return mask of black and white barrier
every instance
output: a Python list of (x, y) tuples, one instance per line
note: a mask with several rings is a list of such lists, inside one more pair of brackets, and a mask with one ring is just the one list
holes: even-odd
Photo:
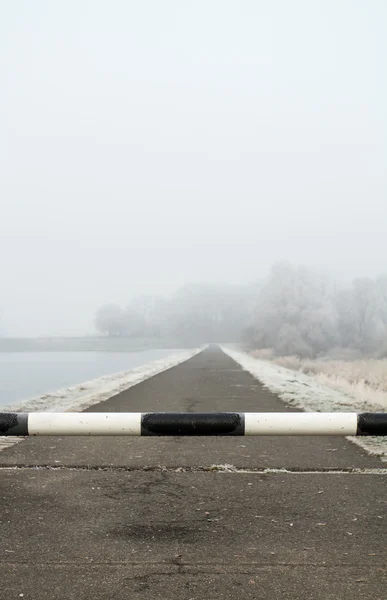
[(133, 413), (45, 413), (31, 412), (33, 413), (0, 413), (0, 436), (143, 436), (208, 436), (251, 435), (255, 436), (272, 435), (296, 435), (387, 436), (387, 413), (264, 413), (260, 412), (250, 413)]

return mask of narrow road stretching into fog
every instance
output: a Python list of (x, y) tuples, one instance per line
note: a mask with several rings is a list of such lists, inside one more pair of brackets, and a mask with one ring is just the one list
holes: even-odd
[[(139, 438), (98, 438), (30, 438), (0, 453), (1, 538), (0, 597), (5, 600), (22, 597), (26, 600), (127, 600), (176, 599), (191, 600), (251, 598), (336, 600), (340, 598), (386, 600), (387, 549), (385, 543), (387, 510), (386, 475), (368, 472), (384, 465), (344, 438), (315, 437)], [(282, 411), (291, 410), (217, 348), (211, 349), (96, 406), (90, 411)], [(351, 468), (364, 469), (364, 473), (349, 473)]]

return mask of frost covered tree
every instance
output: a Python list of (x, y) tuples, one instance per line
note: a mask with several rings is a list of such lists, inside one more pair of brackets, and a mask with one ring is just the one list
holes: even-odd
[(335, 345), (337, 341), (337, 317), (334, 301), (334, 287), (331, 281), (323, 275), (317, 274), (304, 267), (295, 267), (287, 263), (280, 263), (273, 267), (268, 278), (259, 295), (253, 320), (254, 340), (257, 345), (262, 348), (267, 347), (273, 348), (278, 354), (297, 354), (301, 356), (311, 356), (325, 351)]
[(240, 339), (243, 329), (247, 326), (250, 316), (251, 306), (254, 299), (252, 287), (226, 284), (197, 284), (182, 287), (171, 299), (169, 306), (169, 316), (172, 330), (177, 337), (194, 342), (204, 342), (213, 341), (217, 342), (236, 341)]
[(250, 345), (259, 348), (270, 348), (279, 354), (297, 354), (301, 356), (314, 356), (338, 347), (359, 351), (364, 354), (387, 356), (387, 276), (381, 277), (374, 280), (369, 278), (357, 278), (348, 286), (338, 290), (335, 283), (327, 277), (304, 267), (296, 267), (286, 263), (281, 263), (273, 267), (258, 297), (252, 321), (246, 335)]
[(339, 292), (336, 301), (336, 305), (339, 319), (338, 326), (343, 346), (355, 348), (367, 354), (372, 353), (377, 353), (386, 349), (387, 323), (387, 277), (381, 277), (375, 280), (368, 278), (361, 278), (355, 279), (350, 287)]
[(130, 303), (127, 309), (128, 314), (132, 316), (132, 326), (142, 335), (146, 337), (161, 337), (167, 335), (167, 321), (166, 302), (164, 298), (154, 295), (141, 295), (134, 298)]
[(346, 348), (367, 354), (387, 356), (387, 277), (355, 279), (349, 286), (338, 289), (333, 280), (308, 268), (284, 263), (280, 263), (273, 266), (266, 280), (253, 285), (209, 284), (193, 284), (184, 286), (168, 298), (142, 295), (133, 299), (125, 310), (114, 304), (102, 306), (96, 314), (96, 328), (105, 335), (175, 340), (187, 344), (199, 344), (211, 341), (219, 342), (238, 341), (242, 339), (253, 348), (270, 348), (279, 354), (296, 354), (300, 356), (314, 356), (325, 353), (337, 347)]
[(126, 326), (125, 321), (125, 311), (117, 305), (113, 304), (106, 304), (98, 309), (95, 318), (95, 326), (100, 333), (110, 336), (119, 336), (124, 335)]

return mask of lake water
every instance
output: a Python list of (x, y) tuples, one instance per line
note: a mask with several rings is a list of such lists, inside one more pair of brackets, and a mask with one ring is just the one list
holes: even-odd
[(118, 352), (36, 352), (28, 353), (18, 352), (10, 353), (0, 352), (0, 406), (12, 404), (84, 382), (95, 378), (132, 369), (173, 354), (174, 350), (150, 350), (124, 353)]

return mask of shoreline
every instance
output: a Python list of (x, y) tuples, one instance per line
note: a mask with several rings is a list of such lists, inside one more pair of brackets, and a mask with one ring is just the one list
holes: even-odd
[(79, 337), (59, 337), (23, 338), (0, 337), (0, 352), (18, 353), (23, 352), (133, 352), (154, 349), (172, 349), (170, 350), (193, 348), (193, 344), (185, 344), (178, 340), (157, 338), (134, 338), (118, 337), (83, 336)]

